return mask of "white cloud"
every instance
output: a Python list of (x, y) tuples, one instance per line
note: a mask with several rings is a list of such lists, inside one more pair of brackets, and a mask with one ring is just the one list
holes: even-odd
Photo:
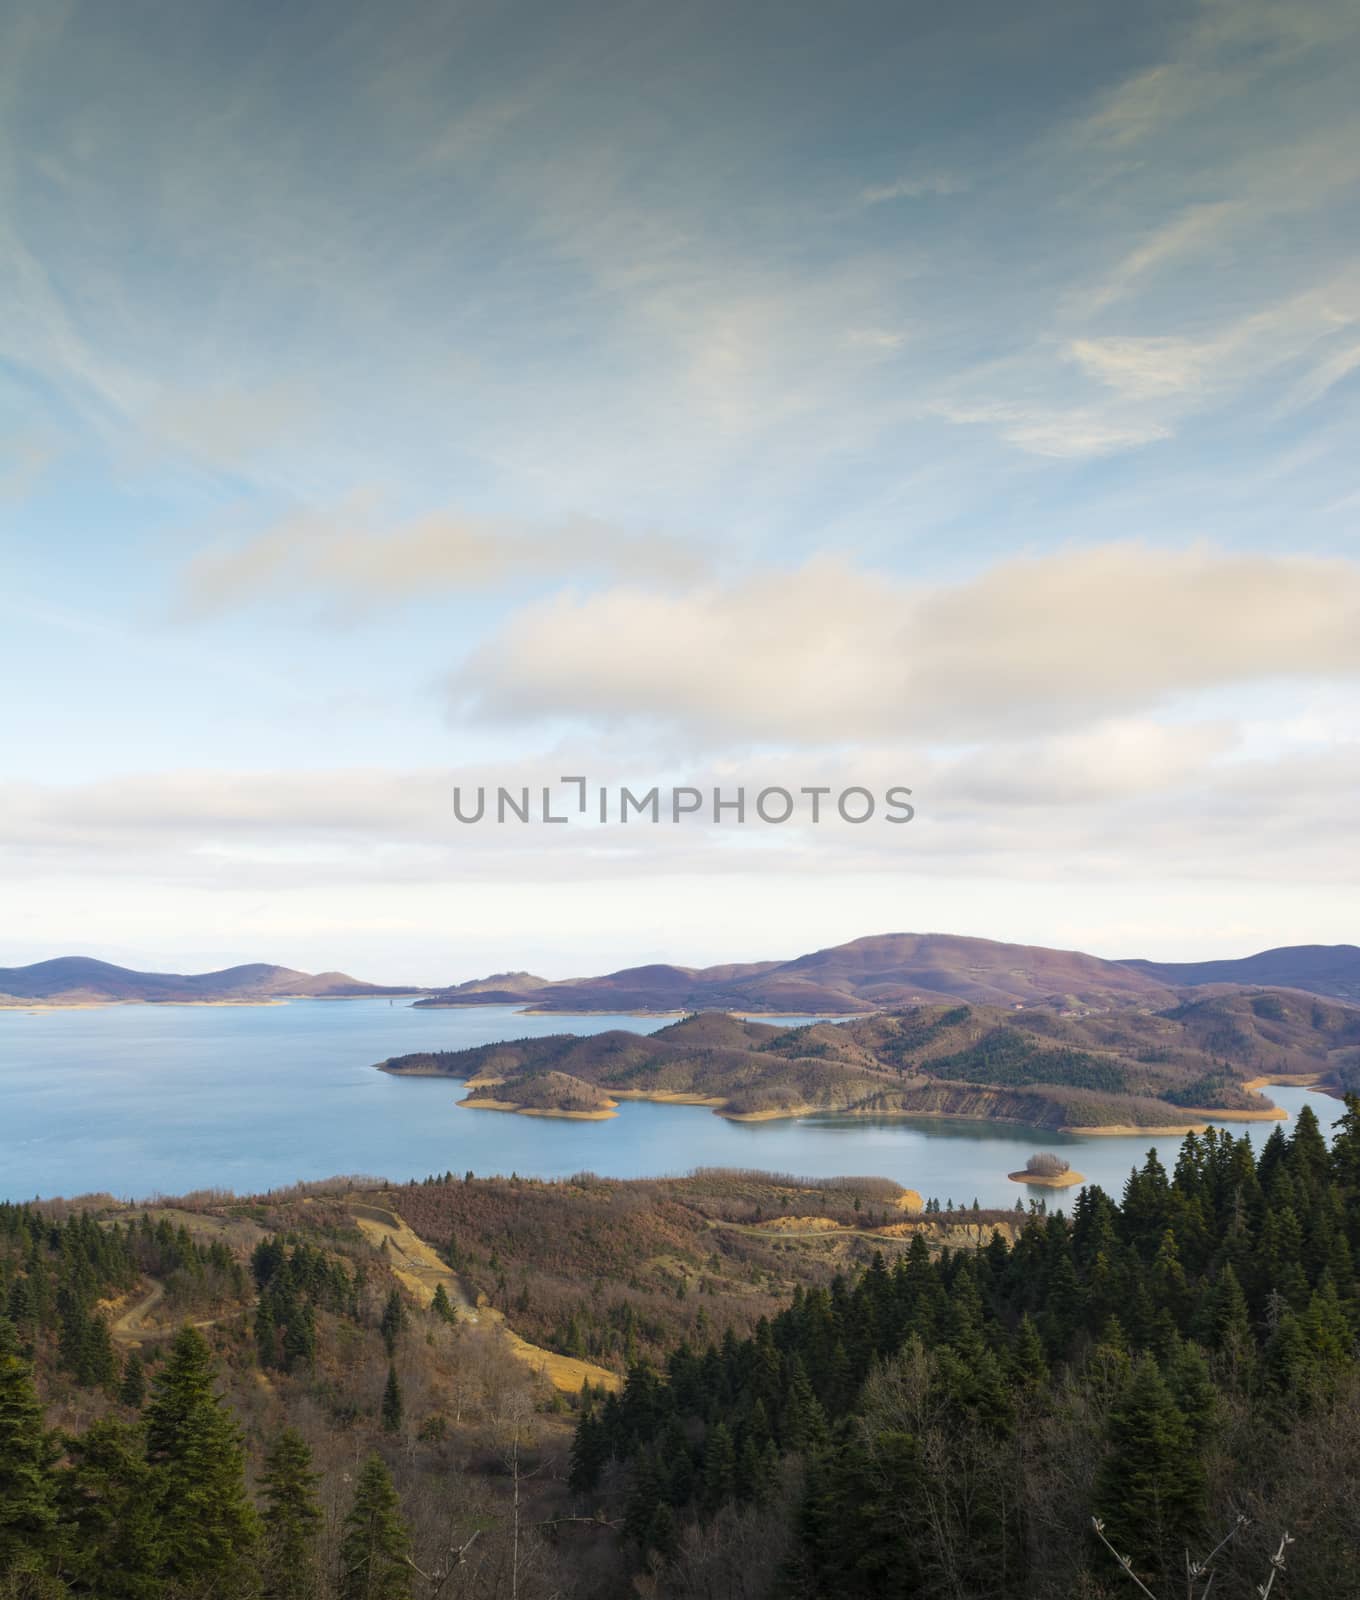
[(1073, 340), (1068, 350), (1070, 357), (1090, 375), (1128, 397), (1140, 400), (1164, 396), (1192, 394), (1203, 388), (1213, 359), (1213, 348), (1175, 337), (1115, 337)]
[(1003, 733), (1013, 725), (1054, 727), (1150, 705), (1197, 689), (1280, 678), (1360, 675), (1360, 566), (1348, 560), (1232, 555), (1205, 548), (1176, 551), (1122, 544), (1003, 561), (973, 579), (930, 588), (829, 561), (666, 595), (622, 587), (592, 596), (561, 594), (518, 613), (458, 670), (451, 685), (455, 703), (492, 719), (574, 718), (606, 722), (621, 716), (705, 738), (827, 743), (912, 734), (957, 737)]
[(454, 784), (554, 782), (563, 763), (558, 752), (488, 770), (167, 772), (75, 785), (0, 785), (0, 860), (17, 896), (42, 903), (41, 884), (104, 884), (94, 899), (152, 894), (174, 886), (220, 895), (305, 896), (309, 907), (331, 894), (367, 902), (378, 922), (433, 891), (532, 884), (543, 896), (567, 885), (647, 879), (678, 895), (685, 884), (710, 883), (715, 894), (745, 875), (765, 873), (797, 884), (835, 916), (840, 893), (821, 887), (879, 874), (903, 884), (940, 879), (1058, 884), (1093, 875), (1131, 891), (1150, 880), (1333, 886), (1357, 881), (1360, 855), (1335, 848), (1360, 782), (1360, 748), (1353, 743), (1244, 760), (1231, 727), (1217, 722), (1168, 727), (1125, 718), (1077, 735), (1018, 737), (956, 754), (875, 746), (838, 760), (756, 756), (666, 773), (613, 764), (597, 750), (576, 752), (592, 783), (720, 785), (729, 797), (739, 785), (861, 784), (880, 794), (891, 782), (912, 786), (918, 818), (904, 828), (795, 821), (787, 827), (686, 824), (459, 825), (451, 812)]
[(971, 186), (970, 180), (960, 175), (943, 172), (929, 175), (904, 177), (888, 183), (864, 188), (859, 196), (863, 204), (871, 206), (889, 203), (897, 200), (948, 196), (966, 192)]
[(1357, 358), (1353, 339), (1338, 351), (1333, 344), (1360, 320), (1360, 275), (1349, 270), (1328, 281), (1243, 316), (1199, 339), (1160, 336), (1083, 338), (1071, 341), (1066, 354), (1095, 378), (1134, 402), (1175, 396), (1196, 404), (1212, 391), (1231, 391), (1261, 380), (1288, 363), (1313, 360), (1313, 371), (1303, 387), (1306, 394), (1322, 393), (1354, 367)]
[(528, 528), (501, 520), (443, 511), (394, 526), (381, 524), (357, 501), (330, 513), (307, 511), (290, 516), (232, 546), (201, 552), (185, 568), (180, 581), (180, 609), (191, 618), (210, 614), (277, 592), (305, 592), (334, 600), (351, 609), (366, 609), (443, 589), (478, 589), (517, 581), (538, 583), (599, 576), (637, 582), (695, 579), (709, 566), (709, 554), (699, 542), (656, 535), (627, 535), (587, 518), (568, 520), (554, 528)]
[(1248, 96), (1268, 75), (1354, 38), (1354, 10), (1347, 0), (1295, 0), (1284, 6), (1265, 0), (1201, 0), (1188, 11), (1166, 60), (1134, 74), (1103, 94), (1076, 133), (1083, 141), (1102, 140), (1119, 149), (1130, 149), (1159, 136), (1174, 135), (1179, 122), (1223, 115), (1228, 104)]
[(1158, 270), (1201, 252), (1216, 243), (1233, 224), (1243, 217), (1246, 208), (1241, 202), (1220, 201), (1192, 204), (1170, 221), (1155, 228), (1134, 248), (1118, 261), (1094, 289), (1078, 297), (1077, 304), (1082, 314), (1091, 315), (1124, 298)]
[(991, 426), (1009, 443), (1031, 455), (1055, 459), (1099, 458), (1170, 438), (1170, 430), (1158, 420), (1118, 415), (1092, 407), (1046, 407), (1030, 403), (941, 401), (931, 404), (933, 412), (954, 424)]

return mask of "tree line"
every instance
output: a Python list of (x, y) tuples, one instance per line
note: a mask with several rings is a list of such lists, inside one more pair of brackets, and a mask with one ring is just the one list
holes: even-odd
[(722, 1529), (769, 1554), (768, 1590), (791, 1600), (969, 1600), (1134, 1593), (1131, 1575), (1161, 1594), (1223, 1538), (1215, 1596), (1256, 1593), (1291, 1514), (1310, 1524), (1292, 1559), (1311, 1574), (1302, 1594), (1360, 1589), (1360, 1529), (1315, 1461), (1322, 1455), (1360, 1469), (1357, 1262), (1360, 1245), (1360, 1098), (1349, 1098), (1330, 1151), (1311, 1110), (1301, 1112), (1288, 1139), (1277, 1127), (1256, 1156), (1248, 1139), (1213, 1130), (1186, 1138), (1170, 1174), (1153, 1150), (1116, 1201), (1094, 1186), (1083, 1189), (1071, 1213), (1026, 1218), (1012, 1244), (998, 1228), (982, 1248), (931, 1253), (921, 1233), (890, 1270), (879, 1255), (857, 1281), (797, 1291), (783, 1312), (701, 1351), (681, 1343), (662, 1366), (634, 1365), (620, 1394), (596, 1399), (578, 1422), (570, 1471), (580, 1502), (611, 1516), (636, 1564), (677, 1594), (706, 1530)]
[(265, 1455), (257, 1503), (247, 1492), (242, 1438), (230, 1410), (216, 1392), (216, 1363), (203, 1334), (186, 1324), (154, 1378), (144, 1413), (135, 1423), (105, 1416), (76, 1436), (48, 1431), (29, 1363), (21, 1353), (12, 1323), (0, 1320), (0, 1594), (34, 1600), (89, 1594), (104, 1600), (166, 1600), (170, 1597), (218, 1597), (222, 1600), (308, 1600), (326, 1591), (344, 1600), (406, 1600), (415, 1574), (408, 1552), (408, 1536), (388, 1470), (378, 1455), (370, 1454), (356, 1476), (334, 1574), (320, 1572), (317, 1547), (322, 1518), (310, 1450), (299, 1433), (286, 1427), (273, 1439)]

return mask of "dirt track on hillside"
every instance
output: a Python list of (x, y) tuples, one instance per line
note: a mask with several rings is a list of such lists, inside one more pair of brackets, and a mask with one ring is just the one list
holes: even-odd
[(551, 1352), (525, 1341), (507, 1325), (502, 1312), (484, 1304), (475, 1304), (461, 1278), (396, 1214), (367, 1200), (351, 1200), (347, 1205), (359, 1229), (376, 1250), (385, 1250), (388, 1263), (395, 1276), (424, 1307), (431, 1303), (436, 1289), (441, 1283), (460, 1321), (498, 1327), (514, 1355), (565, 1393), (578, 1393), (586, 1382), (597, 1388), (618, 1389), (622, 1382), (617, 1374), (591, 1363)]

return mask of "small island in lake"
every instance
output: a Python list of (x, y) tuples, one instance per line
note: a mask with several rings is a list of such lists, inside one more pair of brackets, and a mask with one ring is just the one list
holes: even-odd
[(1083, 1175), (1073, 1170), (1069, 1162), (1053, 1153), (1041, 1152), (1030, 1156), (1024, 1169), (1008, 1174), (1009, 1180), (1036, 1186), (1062, 1188), (1084, 1183), (1085, 1179)]

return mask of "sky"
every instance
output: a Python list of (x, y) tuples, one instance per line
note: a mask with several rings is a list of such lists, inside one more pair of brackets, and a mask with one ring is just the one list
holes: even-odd
[[(942, 931), (1170, 960), (1233, 955), (1288, 942), (1358, 942), (1360, 709), (1360, 15), (1350, 0), (905, 4), (307, 3), (0, 0), (0, 965), (74, 953), (185, 971), (256, 959), (392, 982), (451, 982), (513, 967), (557, 978), (629, 964), (776, 958), (887, 930)], [(910, 824), (811, 822), (802, 795), (790, 823), (459, 823), (453, 790), (551, 785), (572, 774), (609, 788), (910, 787)]]

